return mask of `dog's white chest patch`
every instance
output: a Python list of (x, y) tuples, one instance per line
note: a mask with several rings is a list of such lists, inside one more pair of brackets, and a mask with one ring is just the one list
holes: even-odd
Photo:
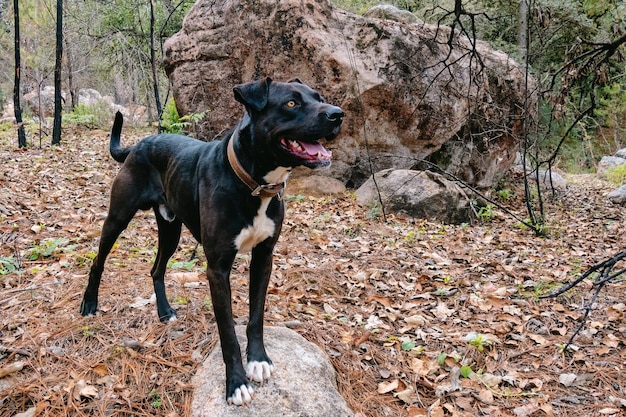
[(253, 224), (243, 229), (242, 229), (235, 239), (234, 243), (239, 253), (251, 251), (256, 245), (274, 234), (276, 227), (275, 222), (268, 217), (266, 212), (271, 199), (272, 198), (263, 198), (261, 204), (257, 213), (253, 220)]

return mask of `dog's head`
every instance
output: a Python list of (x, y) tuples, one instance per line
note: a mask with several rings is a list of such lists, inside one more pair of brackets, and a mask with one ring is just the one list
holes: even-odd
[(332, 154), (319, 141), (324, 140), (333, 140), (338, 134), (342, 124), (344, 113), (341, 108), (325, 103), (320, 94), (297, 79), (286, 83), (274, 82), (269, 78), (235, 86), (234, 91), (236, 100), (244, 104), (251, 121), (253, 146), (256, 151), (265, 153), (272, 157), (278, 165), (292, 167), (302, 165), (313, 168), (330, 166)]

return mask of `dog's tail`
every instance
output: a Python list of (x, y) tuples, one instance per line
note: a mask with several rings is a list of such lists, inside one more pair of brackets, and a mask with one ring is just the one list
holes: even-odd
[(110, 153), (114, 160), (121, 163), (125, 161), (130, 152), (133, 146), (124, 148), (121, 147), (121, 134), (123, 122), (123, 115), (118, 111), (115, 116), (114, 124), (113, 125), (110, 136)]

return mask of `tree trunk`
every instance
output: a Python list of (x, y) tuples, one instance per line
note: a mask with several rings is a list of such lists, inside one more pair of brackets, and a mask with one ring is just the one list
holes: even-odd
[(14, 7), (15, 47), (15, 72), (13, 97), (14, 107), (14, 113), (16, 121), (18, 136), (18, 147), (22, 148), (26, 147), (26, 138), (22, 118), (22, 111), (20, 101), (21, 57), (19, 22), (20, 22), (18, 0), (14, 0)]
[(71, 106), (70, 110), (73, 111), (78, 104), (78, 90), (77, 92), (73, 80), (73, 76), (71, 55), (69, 52), (70, 50), (67, 39), (68, 38), (64, 39), (65, 45), (65, 51), (66, 51), (65, 55), (67, 72), (68, 80), (68, 86), (70, 94), (71, 102)]
[(518, 45), (520, 52), (521, 57), (520, 62), (524, 65), (527, 59), (528, 47), (529, 19), (529, 0), (520, 0), (519, 11), (519, 17), (518, 40)]
[(150, 0), (150, 41), (151, 63), (153, 79), (153, 85), (158, 121), (158, 131), (161, 132), (161, 121), (162, 109), (159, 92), (158, 85), (158, 79), (156, 58), (154, 40), (155, 42), (155, 19), (154, 4), (154, 0)]
[(53, 130), (52, 139), (52, 145), (58, 145), (61, 141), (61, 126), (62, 110), (61, 81), (63, 49), (63, 26), (62, 22), (63, 10), (63, 4), (62, 0), (57, 0), (56, 15), (57, 20), (56, 25), (56, 56), (54, 78), (55, 94), (54, 101), (55, 101)]

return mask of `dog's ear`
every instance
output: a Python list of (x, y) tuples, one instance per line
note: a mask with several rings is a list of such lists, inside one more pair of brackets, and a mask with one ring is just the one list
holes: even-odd
[(287, 82), (290, 83), (294, 83), (305, 84), (297, 77), (295, 77), (291, 79)]
[(235, 99), (249, 108), (260, 111), (267, 105), (269, 93), (269, 88), (272, 81), (270, 77), (265, 78), (265, 79), (253, 82), (238, 85), (233, 88)]

